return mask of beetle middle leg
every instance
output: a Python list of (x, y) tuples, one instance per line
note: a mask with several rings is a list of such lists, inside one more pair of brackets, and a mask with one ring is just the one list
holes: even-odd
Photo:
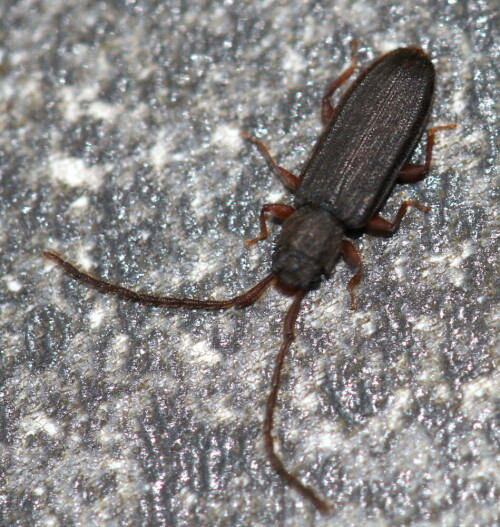
[[(412, 200), (407, 200), (402, 203), (395, 217), (392, 221), (386, 219), (377, 214), (375, 215), (365, 224), (364, 229), (374, 236), (390, 236), (396, 232), (409, 207), (415, 207), (424, 212), (428, 212), (430, 209), (416, 201)], [(354, 272), (347, 286), (351, 299), (351, 309), (355, 310), (357, 307), (356, 297), (354, 291), (361, 279), (363, 266), (361, 257), (356, 247), (348, 239), (342, 240), (341, 253), (342, 257), (347, 264)]]
[(424, 163), (419, 164), (407, 163), (403, 166), (398, 176), (398, 182), (407, 183), (411, 183), (419, 181), (425, 177), (430, 167), (432, 157), (432, 153), (435, 140), (435, 135), (437, 131), (456, 128), (456, 123), (452, 123), (448, 125), (435, 126), (427, 131), (427, 143)]
[(419, 203), (419, 202), (412, 200), (407, 200), (402, 203), (395, 217), (392, 221), (383, 218), (377, 214), (372, 217), (365, 225), (364, 227), (370, 234), (378, 236), (389, 236), (395, 233), (398, 229), (403, 218), (407, 211), (408, 207), (415, 207), (424, 212), (428, 212), (430, 208)]
[(273, 172), (278, 176), (286, 187), (293, 191), (296, 190), (299, 182), (299, 178), (291, 172), (280, 166), (274, 160), (265, 144), (261, 140), (251, 136), (245, 132), (241, 132), (240, 135), (245, 139), (251, 142), (257, 146)]

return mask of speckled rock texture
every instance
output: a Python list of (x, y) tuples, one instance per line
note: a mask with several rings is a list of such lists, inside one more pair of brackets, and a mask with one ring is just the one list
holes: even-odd
[[(0, 526), (81, 526), (419, 526), (488, 527), (500, 524), (498, 290), (498, 131), (493, 102), (498, 101), (499, 39), (495, 2), (486, 0), (368, 1), (168, 0), (164, 1), (6, 0), (0, 4)], [(290, 300), (272, 290), (250, 308), (216, 313), (146, 308), (105, 296), (70, 279), (40, 256), (42, 249), (53, 249), (101, 277), (146, 291), (183, 296), (222, 298), (242, 292), (268, 273), (273, 239), (246, 250), (242, 240), (256, 235), (261, 204), (292, 199), (255, 149), (240, 139), (241, 129), (263, 138), (281, 164), (297, 174), (320, 130), (319, 104), (324, 88), (350, 61), (350, 40), (358, 38), (360, 63), (365, 65), (384, 52), (405, 45), (419, 45), (431, 54), (439, 76), (430, 125), (458, 122), (457, 129), (439, 133), (430, 177), (415, 185), (398, 186), (382, 212), (391, 218), (403, 199), (417, 199), (432, 207), (428, 215), (412, 209), (393, 239), (364, 236), (355, 241), (365, 260), (365, 274), (358, 292), (359, 310), (351, 312), (345, 287), (350, 271), (340, 262), (332, 279), (306, 297), (297, 325), (298, 336), (286, 366), (277, 416), (277, 432), (286, 464), (332, 502), (335, 511), (322, 516), (270, 469), (262, 443), (262, 419), (274, 358), (280, 343), (283, 314)]]

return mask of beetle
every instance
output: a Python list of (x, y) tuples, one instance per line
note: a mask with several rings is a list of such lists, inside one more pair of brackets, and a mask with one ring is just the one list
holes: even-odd
[(415, 207), (425, 212), (429, 209), (416, 201), (404, 201), (392, 222), (378, 215), (396, 182), (416, 182), (425, 176), (430, 166), (436, 131), (455, 127), (456, 123), (432, 128), (427, 131), (427, 143), (424, 163), (414, 164), (408, 161), (425, 130), (430, 111), (435, 81), (435, 71), (429, 56), (419, 47), (404, 47), (385, 54), (364, 70), (335, 107), (331, 104), (331, 96), (353, 73), (358, 65), (354, 48), (351, 64), (327, 89), (322, 100), (321, 116), (324, 127), (299, 177), (277, 164), (262, 141), (243, 132), (241, 136), (257, 146), (272, 170), (294, 194), (295, 206), (280, 204), (265, 204), (260, 211), (260, 234), (246, 243), (247, 247), (268, 236), (267, 221), (270, 216), (284, 221), (273, 252), (271, 273), (243, 294), (224, 300), (208, 300), (166, 297), (139, 292), (108, 282), (81, 270), (54, 251), (43, 251), (44, 257), (58, 264), (67, 274), (103, 292), (142, 304), (176, 308), (223, 309), (248, 306), (257, 300), (264, 291), (273, 284), (294, 298), (284, 317), (282, 343), (276, 358), (265, 413), (263, 428), (264, 444), (272, 465), (278, 474), (291, 486), (323, 512), (330, 510), (330, 504), (313, 489), (287, 470), (276, 450), (273, 432), (274, 418), (285, 357), (294, 339), (294, 330), (301, 303), (306, 294), (330, 277), (339, 258), (343, 258), (354, 272), (348, 283), (352, 309), (356, 307), (354, 290), (361, 278), (362, 261), (354, 245), (344, 237), (346, 231), (361, 230), (377, 235), (392, 235), (398, 228), (409, 207)]

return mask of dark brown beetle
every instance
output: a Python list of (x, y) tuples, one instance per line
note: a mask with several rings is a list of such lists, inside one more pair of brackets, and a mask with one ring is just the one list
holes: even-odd
[(68, 274), (104, 292), (146, 305), (206, 309), (222, 309), (251, 305), (273, 282), (294, 295), (294, 299), (285, 316), (283, 342), (277, 356), (265, 413), (264, 428), (265, 445), (274, 469), (293, 487), (322, 511), (330, 510), (329, 504), (287, 470), (275, 450), (273, 432), (274, 415), (284, 360), (294, 338), (294, 328), (301, 302), (305, 295), (330, 276), (340, 256), (353, 268), (354, 273), (348, 284), (352, 307), (355, 308), (354, 289), (361, 277), (362, 261), (354, 245), (343, 237), (346, 230), (364, 229), (373, 234), (390, 235), (396, 231), (409, 205), (424, 211), (429, 209), (414, 201), (404, 201), (393, 221), (387, 221), (378, 215), (396, 182), (413, 182), (423, 178), (429, 169), (436, 130), (455, 127), (455, 124), (435, 127), (427, 131), (426, 157), (424, 164), (412, 164), (408, 161), (423, 133), (429, 116), (435, 81), (435, 70), (427, 54), (415, 46), (396, 50), (381, 57), (362, 73), (335, 108), (331, 105), (330, 96), (355, 71), (355, 62), (327, 89), (322, 102), (322, 119), (325, 126), (299, 178), (277, 165), (262, 142), (245, 134), (245, 138), (257, 145), (273, 170), (294, 193), (295, 207), (282, 204), (267, 204), (261, 209), (260, 220), (261, 230), (259, 236), (249, 241), (247, 246), (268, 236), (266, 218), (270, 215), (285, 221), (277, 240), (272, 260), (272, 272), (248, 291), (234, 298), (220, 301), (163, 297), (137, 292), (108, 282), (81, 271), (53, 251), (45, 251), (43, 255), (62, 267)]

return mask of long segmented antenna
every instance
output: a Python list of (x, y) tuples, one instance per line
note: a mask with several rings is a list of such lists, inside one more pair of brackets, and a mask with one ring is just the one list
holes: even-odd
[(282, 372), (285, 359), (288, 351), (295, 338), (294, 330), (301, 303), (307, 291), (301, 291), (296, 295), (285, 316), (283, 328), (283, 341), (275, 360), (275, 366), (271, 382), (271, 389), (266, 404), (266, 410), (263, 428), (265, 447), (267, 453), (276, 472), (286, 481), (288, 485), (294, 488), (303, 496), (313, 502), (317, 509), (323, 512), (327, 512), (331, 510), (331, 505), (321, 498), (317, 494), (311, 487), (304, 484), (294, 475), (286, 469), (282, 460), (275, 451), (275, 439), (273, 435), (274, 415), (277, 404), (278, 393), (280, 388)]
[[(226, 309), (232, 307), (242, 307), (252, 305), (270, 285), (277, 280), (276, 273), (271, 273), (247, 291), (235, 297), (224, 300), (206, 300), (187, 298), (176, 298), (153, 295), (134, 291), (125, 287), (111, 283), (79, 269), (54, 251), (43, 251), (43, 256), (61, 267), (66, 274), (104, 293), (111, 294), (126, 300), (152, 306), (195, 309)], [(274, 469), (285, 481), (288, 485), (294, 488), (304, 497), (313, 502), (317, 509), (323, 512), (327, 512), (331, 509), (330, 505), (316, 494), (314, 490), (300, 481), (297, 477), (287, 470), (275, 449), (275, 441), (273, 434), (274, 415), (280, 386), (283, 367), (286, 355), (294, 339), (294, 329), (301, 303), (307, 291), (300, 291), (296, 295), (285, 316), (283, 328), (283, 341), (275, 361), (275, 366), (271, 383), (271, 390), (267, 399), (263, 430), (265, 448)]]
[(273, 272), (247, 291), (235, 297), (224, 300), (204, 300), (188, 298), (176, 298), (153, 295), (134, 291), (125, 287), (114, 284), (97, 277), (91, 274), (80, 270), (57, 253), (53, 251), (42, 251), (44, 257), (60, 266), (68, 275), (102, 292), (114, 295), (124, 299), (146, 305), (177, 308), (181, 307), (193, 309), (226, 309), (232, 307), (242, 307), (250, 305), (255, 302), (277, 277)]

